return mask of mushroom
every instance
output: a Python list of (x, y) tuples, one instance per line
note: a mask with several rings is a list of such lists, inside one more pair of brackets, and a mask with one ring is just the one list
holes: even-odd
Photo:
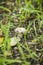
[(22, 27), (19, 27), (15, 29), (15, 34), (16, 32), (17, 37), (22, 38), (23, 35), (26, 31), (26, 29)]
[(17, 37), (14, 37), (10, 38), (10, 44), (11, 46), (15, 46), (20, 40), (21, 39)]
[(15, 29), (15, 31), (16, 37), (12, 37), (10, 40), (10, 44), (11, 46), (15, 46), (18, 42), (20, 42), (21, 39), (23, 35), (26, 31), (26, 29), (22, 27), (19, 27)]

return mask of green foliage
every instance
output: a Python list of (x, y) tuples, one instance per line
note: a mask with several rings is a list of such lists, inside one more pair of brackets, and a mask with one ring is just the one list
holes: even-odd
[[(37, 61), (40, 59), (38, 55), (36, 53), (36, 47), (35, 45), (34, 51), (30, 49), (29, 44), (28, 46), (27, 36), (30, 35), (31, 35), (32, 41), (31, 39), (30, 44), (33, 43), (35, 44), (36, 42), (37, 44), (41, 42), (42, 44), (43, 42), (43, 10), (42, 6), (43, 0), (32, 0), (34, 1), (30, 0), (29, 1), (27, 0), (22, 0), (24, 1), (20, 0), (13, 0), (15, 1), (9, 0), (5, 0), (7, 1), (1, 1), (0, 6), (0, 12), (2, 16), (2, 18), (0, 18), (0, 27), (2, 31), (4, 36), (3, 35), (4, 40), (3, 41), (1, 45), (0, 43), (0, 47), (1, 51), (0, 52), (3, 52), (1, 53), (0, 54), (0, 65), (9, 65), (7, 64), (11, 65), (10, 64), (12, 65), (12, 63), (20, 63), (22, 65), (31, 65), (31, 64), (30, 60), (29, 63), (26, 59), (28, 58), (29, 60), (31, 57), (32, 61), (33, 59)], [(18, 58), (14, 59), (16, 58), (12, 59), (12, 54), (13, 54), (11, 49), (12, 47), (10, 45), (10, 38), (9, 33), (11, 32), (10, 29), (13, 28), (14, 26), (14, 30), (16, 27), (22, 27), (26, 28), (26, 33), (25, 31), (24, 36), (23, 40), (25, 40), (21, 43), (22, 42), (17, 42), (17, 45), (16, 45), (19, 51), (21, 57), (20, 61)], [(33, 5), (37, 3), (38, 4), (36, 9), (36, 6)], [(24, 52), (24, 48), (27, 52), (27, 53)], [(8, 53), (11, 52), (10, 55), (8, 54), (7, 56), (7, 52)], [(14, 35), (15, 37), (15, 32)], [(7, 57), (9, 56), (9, 58)], [(42, 50), (43, 52), (43, 49)]]

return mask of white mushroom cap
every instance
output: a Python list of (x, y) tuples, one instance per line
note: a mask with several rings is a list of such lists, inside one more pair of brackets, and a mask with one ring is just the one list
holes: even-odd
[(10, 44), (11, 46), (15, 46), (20, 40), (21, 39), (17, 37), (14, 37), (10, 38)]
[(15, 29), (15, 32), (18, 33), (23, 33), (23, 35), (26, 31), (26, 29), (22, 27), (19, 27)]

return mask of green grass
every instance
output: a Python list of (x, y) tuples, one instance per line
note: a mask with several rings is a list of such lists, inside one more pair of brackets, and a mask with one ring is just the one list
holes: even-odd
[[(27, 0), (23, 0), (23, 3), (22, 0), (15, 0), (15, 2), (14, 2), (9, 1), (11, 0), (7, 1), (8, 0), (4, 1), (4, 3), (8, 4), (8, 2), (12, 4), (10, 6), (10, 4), (5, 6), (3, 5), (3, 0), (0, 4), (0, 11), (2, 15), (2, 19), (0, 19), (0, 27), (3, 33), (4, 37), (4, 39), (2, 43), (0, 43), (0, 47), (1, 51), (0, 52), (3, 52), (1, 53), (0, 54), (0, 65), (9, 65), (7, 64), (12, 65), (12, 63), (20, 63), (22, 65), (31, 65), (31, 62), (26, 60), (27, 58), (31, 59), (30, 58), (35, 60), (38, 61), (40, 59), (38, 55), (36, 53), (36, 49), (35, 47), (35, 51), (33, 51), (29, 48), (27, 40), (27, 37), (26, 37), (28, 33), (32, 34), (33, 38), (31, 41), (33, 43), (39, 43), (39, 42), (43, 43), (43, 14), (42, 16), (43, 12), (42, 4), (43, 0), (32, 0), (34, 1), (30, 0), (29, 1)], [(23, 27), (23, 24), (25, 29), (26, 27), (26, 32), (24, 34), (24, 38), (25, 42), (23, 43), (25, 45), (22, 45), (22, 43), (18, 42), (20, 43), (17, 43), (17, 47), (19, 51), (21, 58), (20, 60), (16, 58), (17, 59), (13, 58), (15, 59), (12, 59), (12, 53), (10, 57), (9, 55), (10, 58), (7, 57), (7, 55), (6, 51), (13, 53), (11, 52), (12, 50), (11, 49), (12, 47), (10, 45), (10, 39), (9, 35), (10, 31), (10, 28), (15, 27), (16, 29), (17, 26), (22, 27)], [(27, 54), (25, 54), (23, 48), (27, 50), (26, 51), (29, 53)], [(34, 3), (37, 3), (38, 4), (37, 9), (34, 5)], [(25, 23), (27, 22), (27, 27)], [(13, 3), (14, 3), (16, 4), (14, 6)], [(5, 24), (2, 23), (3, 21), (4, 23)]]

